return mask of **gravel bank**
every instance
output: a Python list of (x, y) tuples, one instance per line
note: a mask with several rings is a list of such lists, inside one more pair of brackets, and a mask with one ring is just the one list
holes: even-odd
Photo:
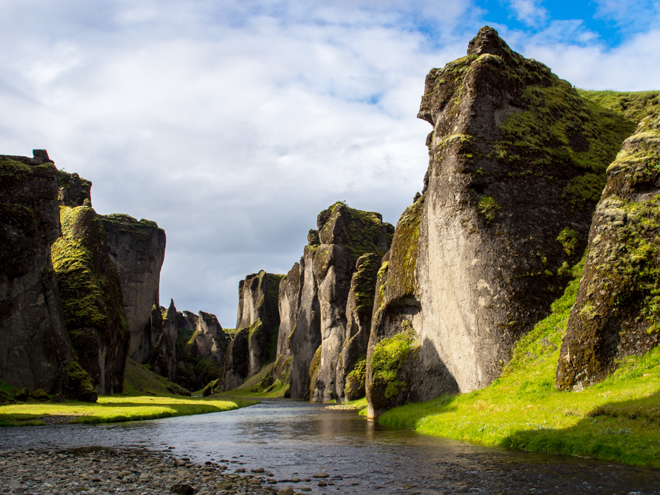
[(221, 463), (207, 462), (203, 465), (191, 464), (187, 458), (176, 458), (169, 454), (136, 449), (117, 449), (87, 447), (78, 449), (60, 450), (7, 450), (0, 453), (0, 494), (51, 494), (60, 493), (115, 494), (119, 493), (144, 495), (178, 493), (182, 495), (228, 494), (255, 495), (276, 495), (279, 491), (282, 495), (297, 493), (293, 488), (280, 485), (276, 487), (277, 481), (261, 468), (252, 473), (240, 474), (227, 472), (227, 466)]

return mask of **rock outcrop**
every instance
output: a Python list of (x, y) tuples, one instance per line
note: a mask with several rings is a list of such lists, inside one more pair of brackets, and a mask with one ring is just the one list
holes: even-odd
[(109, 253), (120, 279), (123, 304), (131, 335), (130, 339), (129, 356), (140, 364), (147, 363), (153, 354), (155, 345), (159, 337), (159, 330), (151, 325), (153, 307), (160, 308), (159, 291), (160, 271), (164, 260), (166, 240), (165, 232), (154, 222), (143, 219), (139, 221), (127, 215), (119, 214), (101, 216), (101, 218), (108, 240)]
[(304, 249), (304, 254), (300, 261), (300, 289), (298, 311), (297, 315), (289, 315), (291, 320), (296, 323), (290, 333), (289, 342), (291, 355), (290, 376), (290, 396), (295, 399), (310, 399), (310, 366), (321, 343), (320, 308), (318, 297), (318, 287), (313, 272), (314, 257), (320, 244), (317, 231), (310, 231), (308, 238), (309, 243)]
[(339, 201), (319, 214), (317, 221), (320, 244), (316, 250), (313, 263), (313, 272), (318, 288), (318, 295), (322, 342), (318, 369), (312, 372), (314, 381), (310, 385), (310, 400), (317, 402), (328, 402), (344, 395), (337, 390), (336, 373), (338, 365), (343, 372), (344, 366), (338, 363), (344, 342), (350, 339), (351, 335), (347, 333), (347, 304), (353, 274), (359, 257), (367, 253), (374, 253), (379, 258), (389, 249), (393, 227), (383, 222), (381, 214), (353, 209)]
[(72, 207), (83, 206), (92, 207), (91, 196), (91, 192), (92, 182), (81, 177), (76, 173), (71, 174), (59, 169), (59, 181), (58, 200), (60, 205)]
[(616, 367), (616, 360), (629, 355), (641, 355), (660, 342), (660, 237), (660, 113), (644, 120), (633, 135), (626, 140), (616, 159), (607, 169), (608, 181), (594, 216), (590, 232), (585, 267), (576, 302), (571, 311), (560, 354), (555, 385), (561, 389), (580, 389), (604, 378)]
[(250, 365), (249, 342), (249, 327), (236, 331), (227, 349), (224, 362), (224, 382), (218, 385), (221, 390), (232, 390), (242, 385), (249, 375)]
[(285, 275), (270, 274), (262, 270), (257, 274), (248, 275), (245, 280), (239, 282), (239, 299), (236, 329), (241, 330), (248, 327), (248, 349), (249, 357), (248, 376), (252, 376), (260, 371), (264, 365), (276, 357), (276, 350), (280, 320), (278, 301), (279, 293), (279, 284)]
[(302, 278), (301, 273), (301, 267), (299, 263), (295, 263), (292, 268), (280, 282), (278, 303), (280, 319), (276, 350), (277, 360), (273, 369), (273, 378), (281, 382), (290, 384), (291, 357), (291, 339), (292, 333), (295, 329), (299, 312), (301, 285)]
[(125, 366), (129, 344), (130, 332), (125, 316), (119, 278), (108, 253), (108, 243), (101, 219), (92, 208), (85, 206), (74, 207), (60, 206), (60, 218), (63, 234), (53, 245), (51, 251), (52, 261), (60, 292), (65, 322), (68, 334), (81, 366), (89, 373), (96, 391), (101, 394), (119, 393), (123, 390)]
[(483, 27), (469, 45), (467, 56), (429, 73), (418, 116), (434, 126), (427, 139), (430, 158), (422, 195), (406, 210), (399, 221), (389, 260), (381, 269), (379, 295), (373, 319), (367, 365), (367, 393), (372, 417), (390, 407), (410, 401), (425, 401), (443, 392), (476, 390), (493, 382), (509, 359), (513, 344), (549, 311), (550, 304), (565, 287), (564, 270), (578, 260), (586, 245), (591, 216), (605, 181), (604, 172), (630, 130), (626, 120), (584, 101), (570, 84), (558, 78), (544, 65), (513, 52), (492, 28)]
[(66, 329), (57, 285), (50, 257), (50, 246), (60, 235), (58, 196), (59, 181), (57, 169), (44, 150), (35, 150), (33, 158), (0, 155), (0, 379), (16, 387), (32, 390), (41, 389), (54, 394), (68, 388), (70, 396), (75, 399), (79, 383), (73, 383), (76, 378), (85, 379), (84, 372), (80, 378), (74, 372), (69, 376), (74, 360)]

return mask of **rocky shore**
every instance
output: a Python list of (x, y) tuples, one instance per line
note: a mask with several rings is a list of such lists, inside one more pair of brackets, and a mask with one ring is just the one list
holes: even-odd
[[(116, 494), (158, 494), (203, 495), (207, 494), (276, 495), (294, 495), (312, 491), (311, 486), (303, 486), (304, 482), (311, 484), (312, 478), (304, 479), (278, 480), (261, 467), (246, 473), (243, 467), (230, 472), (230, 460), (208, 461), (202, 465), (192, 464), (189, 458), (177, 458), (166, 452), (153, 452), (141, 449), (115, 449), (99, 447), (86, 447), (66, 450), (4, 450), (0, 457), (0, 494), (50, 494), (59, 493)], [(321, 487), (333, 484), (323, 479), (329, 475), (319, 472), (315, 477), (314, 484)], [(296, 488), (285, 486), (287, 482), (294, 484)]]

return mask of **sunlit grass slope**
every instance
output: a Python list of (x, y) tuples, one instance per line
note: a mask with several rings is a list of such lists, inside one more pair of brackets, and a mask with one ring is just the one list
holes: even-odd
[(182, 395), (186, 396), (190, 396), (190, 392), (177, 384), (170, 382), (165, 378), (154, 373), (144, 366), (137, 363), (129, 358), (126, 364), (124, 386), (124, 395), (137, 395), (178, 396)]
[(289, 388), (289, 384), (283, 384), (280, 380), (276, 380), (269, 385), (265, 384), (271, 381), (268, 379), (272, 372), (275, 363), (270, 363), (263, 368), (260, 372), (246, 380), (242, 385), (235, 389), (229, 391), (217, 393), (215, 396), (225, 396), (243, 398), (267, 399), (268, 398), (284, 398), (285, 394)]
[(222, 400), (206, 398), (184, 398), (144, 396), (140, 397), (105, 396), (99, 398), (97, 403), (87, 403), (68, 401), (64, 404), (42, 403), (29, 403), (0, 406), (0, 426), (33, 425), (51, 423), (85, 423), (90, 424), (142, 420), (225, 411), (236, 409), (245, 406), (254, 404), (254, 401), (238, 400)]
[(414, 429), (423, 434), (446, 437), (487, 445), (526, 450), (595, 457), (630, 464), (660, 467), (660, 349), (656, 348), (644, 356), (629, 358), (622, 362), (617, 372), (604, 381), (579, 392), (559, 392), (554, 389), (555, 373), (561, 344), (571, 307), (575, 300), (583, 263), (573, 269), (574, 279), (567, 288), (563, 296), (553, 304), (551, 315), (537, 324), (533, 331), (518, 343), (512, 360), (501, 377), (486, 389), (456, 396), (444, 396), (425, 403), (410, 404), (387, 412), (378, 421), (384, 425)]

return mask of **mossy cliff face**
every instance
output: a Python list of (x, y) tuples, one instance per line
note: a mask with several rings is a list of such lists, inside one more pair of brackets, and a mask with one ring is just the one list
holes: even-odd
[(67, 379), (66, 368), (74, 359), (67, 335), (58, 290), (50, 258), (50, 247), (60, 234), (59, 210), (57, 197), (59, 184), (57, 169), (44, 152), (35, 151), (35, 158), (0, 156), (0, 380), (17, 387), (33, 390), (40, 388), (50, 393), (61, 393), (63, 381)]
[(596, 210), (590, 232), (586, 263), (576, 302), (572, 309), (561, 349), (556, 378), (556, 386), (560, 389), (579, 389), (602, 379), (615, 368), (617, 359), (630, 355), (641, 355), (660, 342), (660, 194), (660, 112), (640, 124), (635, 134), (626, 140), (616, 159), (607, 170), (607, 185)]
[[(317, 221), (320, 244), (316, 250), (313, 263), (313, 273), (317, 283), (320, 312), (322, 347), (316, 382), (312, 388), (310, 400), (317, 402), (327, 402), (343, 396), (343, 390), (338, 392), (336, 376), (337, 367), (344, 368), (339, 362), (343, 344), (353, 336), (347, 333), (347, 304), (353, 273), (357, 270), (356, 264), (359, 257), (370, 252), (380, 258), (389, 248), (393, 227), (383, 222), (381, 214), (353, 209), (339, 201), (319, 214)], [(359, 299), (362, 294), (355, 294)]]
[(82, 178), (76, 173), (71, 174), (61, 170), (58, 171), (59, 181), (58, 201), (60, 205), (72, 207), (81, 206), (92, 207), (91, 196), (91, 192), (92, 182)]
[(73, 208), (60, 205), (60, 217), (63, 235), (52, 245), (51, 256), (60, 292), (67, 330), (80, 364), (90, 375), (98, 394), (122, 393), (130, 333), (123, 307), (119, 278), (112, 262), (109, 257), (107, 240), (101, 219), (92, 208), (83, 206)]
[[(575, 264), (586, 246), (591, 216), (605, 183), (605, 170), (632, 129), (631, 121), (581, 98), (569, 83), (558, 78), (544, 65), (513, 52), (492, 28), (483, 27), (469, 45), (467, 56), (429, 73), (418, 116), (434, 126), (427, 139), (430, 160), (422, 196), (405, 215), (411, 217), (400, 226), (411, 231), (391, 253), (381, 304), (375, 310), (370, 353), (381, 339), (391, 338), (410, 324), (418, 348), (396, 372), (411, 377), (395, 396), (391, 387), (386, 408), (411, 400), (427, 400), (443, 391), (468, 391), (488, 386), (500, 373), (503, 365), (508, 362), (513, 344), (549, 312), (551, 302), (559, 296), (566, 283), (561, 268)], [(371, 415), (383, 412), (372, 406)]]
[[(359, 257), (356, 263), (356, 270), (352, 277), (346, 308), (347, 325), (344, 340), (336, 367), (336, 382), (337, 402), (343, 402), (353, 400), (364, 396), (364, 386), (365, 360), (371, 327), (371, 320), (374, 302), (374, 296), (378, 272), (381, 265), (381, 256), (374, 253), (368, 253)], [(346, 381), (352, 372), (354, 380)]]
[(276, 357), (276, 349), (278, 337), (278, 328), (280, 323), (279, 306), (279, 287), (281, 280), (286, 276), (267, 273), (263, 270), (256, 274), (249, 275), (239, 283), (239, 300), (236, 329), (250, 328), (249, 335), (249, 377), (259, 372), (265, 364)]
[(160, 271), (164, 260), (166, 241), (165, 233), (156, 223), (143, 219), (139, 221), (127, 215), (114, 214), (101, 217), (108, 241), (109, 255), (114, 264), (120, 279), (124, 309), (131, 334), (129, 352), (129, 356), (140, 364), (147, 363), (151, 357), (155, 343), (159, 337), (158, 330), (151, 327), (151, 315), (153, 306), (160, 307), (159, 296)]
[(298, 313), (289, 318), (295, 324), (288, 336), (291, 354), (290, 375), (290, 396), (295, 399), (309, 399), (310, 393), (310, 378), (309, 371), (313, 358), (321, 343), (320, 314), (320, 307), (318, 297), (318, 286), (313, 272), (314, 258), (319, 247), (318, 233), (313, 231), (316, 235), (307, 236), (309, 243), (304, 249), (304, 254), (300, 261), (300, 287)]

